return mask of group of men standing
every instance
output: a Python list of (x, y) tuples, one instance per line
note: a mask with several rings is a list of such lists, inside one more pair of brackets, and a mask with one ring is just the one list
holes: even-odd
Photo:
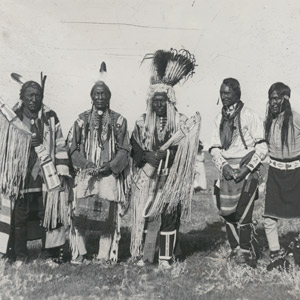
[(228, 240), (232, 250), (230, 257), (240, 263), (245, 263), (255, 268), (259, 254), (259, 247), (255, 232), (252, 218), (254, 202), (258, 197), (259, 167), (268, 154), (270, 161), (266, 185), (266, 194), (264, 216), (264, 225), (270, 251), (270, 262), (266, 269), (271, 270), (275, 268), (282, 269), (287, 268), (286, 251), (280, 248), (277, 227), (278, 219), (300, 218), (299, 195), (300, 182), (299, 171), (300, 163), (299, 159), (300, 143), (300, 123), (299, 114), (291, 109), (290, 100), (291, 89), (281, 82), (274, 83), (270, 88), (268, 94), (269, 98), (266, 118), (264, 122), (260, 121), (259, 117), (251, 110), (247, 108), (241, 100), (241, 89), (238, 81), (232, 78), (228, 78), (223, 81), (220, 90), (220, 95), (223, 105), (222, 112), (217, 116), (210, 151), (216, 167), (219, 171), (219, 178), (215, 186), (215, 194), (220, 214), (225, 220)]
[[(12, 202), (7, 255), (20, 262), (27, 259), (27, 240), (42, 237), (43, 247), (54, 261), (60, 263), (64, 260), (63, 246), (66, 240), (66, 226), (70, 225), (69, 239), (72, 252), (72, 262), (78, 264), (84, 263), (87, 253), (86, 240), (88, 232), (96, 231), (99, 239), (97, 259), (104, 263), (117, 261), (120, 236), (121, 217), (127, 209), (129, 200), (133, 210), (132, 214), (131, 253), (139, 266), (154, 262), (157, 248), (160, 267), (169, 269), (172, 258), (180, 253), (178, 234), (182, 212), (187, 210), (187, 195), (191, 196), (193, 187), (193, 167), (198, 149), (199, 131), (190, 138), (189, 133), (184, 135), (184, 144), (189, 144), (190, 154), (179, 157), (181, 139), (164, 147), (186, 124), (187, 118), (177, 111), (174, 85), (193, 72), (195, 65), (194, 57), (188, 52), (164, 51), (159, 50), (152, 57), (155, 71), (152, 77), (148, 95), (146, 112), (136, 122), (131, 138), (128, 133), (126, 118), (110, 109), (111, 92), (105, 81), (97, 81), (91, 89), (92, 108), (80, 114), (70, 130), (66, 142), (63, 138), (58, 116), (43, 103), (45, 78), (39, 83), (30, 80), (22, 84), (19, 104), (14, 107), (14, 112), (31, 133), (31, 139), (26, 178), (19, 193)], [(300, 205), (298, 200), (300, 193), (300, 116), (290, 108), (290, 88), (282, 83), (275, 83), (270, 87), (267, 116), (264, 123), (241, 100), (241, 90), (238, 80), (228, 77), (222, 83), (220, 93), (223, 109), (216, 119), (210, 152), (220, 177), (215, 185), (215, 193), (220, 214), (225, 220), (228, 240), (232, 250), (230, 257), (238, 262), (256, 266), (258, 246), (252, 219), (254, 203), (258, 196), (259, 168), (269, 151), (270, 164), (267, 182), (265, 212), (265, 228), (270, 250), (271, 263), (269, 269), (279, 266), (278, 261), (283, 261), (284, 254), (279, 245), (277, 227), (277, 219), (300, 217)], [(185, 192), (161, 204), (166, 188), (172, 176), (172, 167), (182, 171), (180, 181), (191, 178)], [(51, 189), (47, 181), (57, 179), (56, 189)], [(52, 163), (50, 170), (43, 168), (45, 161)], [(35, 221), (38, 226), (28, 227), (29, 222)], [(1, 206), (0, 214), (8, 213)], [(34, 227), (38, 230), (33, 235), (30, 231)]]
[[(134, 200), (133, 235), (131, 248), (132, 256), (140, 262), (153, 262), (157, 246), (160, 248), (160, 265), (168, 269), (176, 245), (180, 219), (181, 205), (179, 200), (173, 201), (174, 209), (166, 202), (162, 208), (152, 207), (154, 202), (159, 199), (175, 157), (180, 140), (185, 144), (188, 133), (180, 138), (166, 150), (160, 149), (177, 131), (181, 132), (181, 127), (187, 118), (177, 112), (175, 94), (173, 86), (193, 71), (195, 66), (194, 58), (187, 50), (178, 51), (157, 51), (152, 58), (157, 57), (153, 65), (158, 64), (152, 77), (146, 112), (137, 122), (130, 140), (127, 128), (127, 120), (121, 115), (110, 108), (111, 90), (104, 81), (98, 80), (93, 86), (90, 93), (92, 108), (80, 114), (64, 141), (57, 114), (43, 103), (44, 94), (45, 76), (40, 84), (34, 81), (21, 82), (20, 102), (13, 109), (15, 114), (31, 134), (31, 139), (26, 176), (17, 195), (11, 195), (11, 207), (0, 206), (0, 218), (6, 214), (11, 218), (10, 224), (0, 224), (0, 230), (9, 235), (6, 248), (2, 239), (2, 249), (7, 249), (4, 254), (20, 264), (27, 260), (27, 240), (42, 238), (44, 252), (50, 260), (59, 263), (64, 261), (64, 247), (66, 239), (66, 227), (69, 231), (69, 242), (72, 252), (72, 263), (78, 264), (85, 263), (89, 250), (86, 244), (88, 235), (92, 232), (96, 232), (99, 239), (99, 245), (96, 259), (104, 264), (118, 261), (118, 246), (120, 238), (121, 217), (128, 208), (129, 196)], [(195, 152), (188, 164), (188, 174), (192, 179), (193, 171), (191, 167), (194, 163), (198, 144), (200, 125), (198, 120), (197, 130), (191, 141), (194, 145)], [(150, 217), (144, 217), (143, 213), (146, 204), (153, 209)], [(193, 188), (191, 179), (189, 190), (182, 194), (190, 196)], [(134, 162), (134, 174), (132, 174), (131, 156)], [(36, 221), (32, 227), (27, 226), (31, 221)], [(102, 64), (100, 71), (106, 70), (106, 66)], [(178, 165), (186, 163), (178, 158)], [(151, 238), (145, 239), (145, 232)]]

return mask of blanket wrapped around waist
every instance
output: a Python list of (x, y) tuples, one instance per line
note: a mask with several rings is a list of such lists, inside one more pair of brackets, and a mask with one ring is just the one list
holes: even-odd
[[(220, 211), (220, 215), (224, 216), (228, 216), (236, 211), (237, 206), (242, 194), (250, 200), (254, 193), (257, 193), (258, 182), (259, 176), (257, 170), (256, 172), (251, 173), (242, 181), (237, 183), (233, 180), (226, 180), (223, 176), (219, 181), (218, 186), (218, 192), (217, 197), (218, 207)], [(232, 168), (239, 168), (241, 160), (239, 159), (232, 159), (228, 161)], [(256, 195), (256, 199), (259, 197)]]
[(118, 203), (116, 202), (101, 200), (96, 196), (92, 196), (84, 198), (76, 198), (75, 208), (73, 216), (73, 224), (79, 231), (86, 230), (92, 230), (101, 231), (102, 233), (113, 234), (115, 227), (117, 208)]
[(266, 186), (266, 190), (265, 209), (264, 216), (287, 219), (292, 218), (300, 218), (300, 167), (295, 164), (295, 168), (291, 169), (282, 169), (280, 165), (286, 165), (288, 168), (291, 163), (282, 163), (278, 162), (278, 168), (275, 163), (270, 164)]
[(80, 174), (76, 181), (76, 193), (74, 206), (75, 206), (73, 214), (73, 225), (80, 231), (89, 229), (90, 230), (95, 230), (100, 231), (104, 234), (111, 234), (114, 232), (117, 213), (117, 209), (119, 193), (119, 183), (117, 178), (112, 175), (105, 177), (93, 176), (86, 174)]
[(77, 198), (83, 198), (91, 196), (96, 196), (100, 200), (114, 201), (118, 201), (120, 193), (119, 192), (119, 184), (118, 180), (114, 175), (106, 176), (107, 177), (89, 175), (86, 173), (81, 173), (78, 177), (76, 181), (76, 190)]

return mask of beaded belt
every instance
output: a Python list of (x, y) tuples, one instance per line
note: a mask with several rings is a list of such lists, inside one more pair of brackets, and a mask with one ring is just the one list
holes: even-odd
[(292, 170), (300, 167), (300, 160), (297, 160), (289, 162), (282, 162), (274, 160), (270, 158), (270, 166), (271, 166), (278, 169), (283, 170)]

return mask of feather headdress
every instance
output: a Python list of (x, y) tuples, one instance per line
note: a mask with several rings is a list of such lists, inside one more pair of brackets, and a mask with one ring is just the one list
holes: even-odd
[(174, 49), (168, 50), (170, 51), (158, 50), (152, 54), (146, 54), (142, 62), (149, 59), (152, 59), (152, 75), (150, 80), (150, 84), (146, 102), (147, 104), (147, 110), (144, 129), (142, 134), (145, 141), (145, 147), (148, 149), (152, 149), (155, 128), (157, 121), (156, 115), (152, 109), (152, 100), (155, 93), (165, 93), (168, 99), (167, 106), (167, 121), (166, 126), (167, 130), (171, 135), (178, 129), (179, 115), (176, 108), (176, 99), (175, 92), (173, 87), (184, 78), (187, 80), (194, 73), (194, 69), (196, 65), (195, 57), (188, 50), (182, 49), (178, 51)]
[(159, 84), (163, 84), (171, 86), (175, 86), (178, 82), (184, 78), (188, 79), (189, 77), (193, 75), (196, 64), (194, 55), (187, 50), (183, 49), (179, 50), (172, 49), (169, 51), (162, 50), (158, 50), (153, 54), (146, 54), (143, 61), (147, 59), (152, 59), (152, 70), (153, 74), (150, 80), (152, 85)]

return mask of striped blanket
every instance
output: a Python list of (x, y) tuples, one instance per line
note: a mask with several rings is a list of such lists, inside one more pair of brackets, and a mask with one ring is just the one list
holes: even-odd
[(11, 216), (12, 210), (12, 203), (8, 198), (8, 197), (1, 194), (0, 197), (1, 197), (0, 202), (0, 253), (6, 253), (7, 247), (10, 231)]
[[(222, 176), (217, 185), (219, 191), (217, 196), (218, 206), (220, 211), (220, 215), (227, 216), (235, 212), (240, 199), (242, 194), (250, 198), (257, 192), (258, 180), (258, 172), (254, 172), (249, 174), (245, 179), (238, 183), (233, 180), (227, 180)], [(239, 168), (238, 160), (229, 160), (230, 165), (234, 168)], [(257, 197), (255, 194), (255, 200)]]
[(226, 216), (236, 211), (236, 208), (238, 204), (242, 191), (245, 181), (246, 180), (240, 181), (242, 182), (237, 183), (233, 180), (228, 181), (223, 178), (220, 181), (220, 213), (222, 216)]

